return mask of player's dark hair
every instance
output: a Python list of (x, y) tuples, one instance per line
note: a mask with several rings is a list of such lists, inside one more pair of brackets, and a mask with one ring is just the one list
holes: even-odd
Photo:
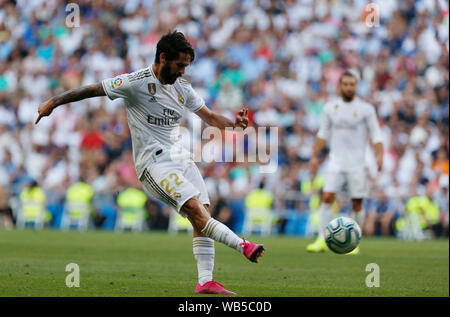
[(194, 50), (183, 34), (175, 29), (173, 32), (169, 32), (163, 36), (161, 38), (158, 42), (156, 51), (155, 62), (158, 65), (160, 61), (160, 54), (165, 52), (167, 60), (174, 60), (178, 58), (180, 52), (184, 53), (189, 54), (191, 58), (191, 62), (194, 60), (195, 56)]
[(352, 77), (356, 79), (357, 81), (358, 79), (355, 74), (355, 73), (349, 70), (347, 70), (340, 76), (339, 81), (339, 83), (341, 83), (343, 78), (346, 77)]

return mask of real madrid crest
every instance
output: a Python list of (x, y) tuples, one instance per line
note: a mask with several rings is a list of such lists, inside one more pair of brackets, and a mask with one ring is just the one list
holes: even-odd
[(178, 96), (178, 101), (181, 105), (185, 105), (184, 104), (185, 101), (183, 96), (181, 96), (183, 95), (179, 93)]
[(148, 83), (148, 90), (151, 95), (154, 95), (156, 92), (156, 84), (154, 83)]

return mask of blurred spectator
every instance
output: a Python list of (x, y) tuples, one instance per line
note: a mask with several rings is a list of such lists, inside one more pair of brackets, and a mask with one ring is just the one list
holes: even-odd
[(111, 180), (104, 176), (105, 175), (100, 175), (97, 169), (93, 169), (93, 173), (95, 173), (91, 176), (92, 182), (92, 188), (94, 192), (92, 200), (92, 205), (94, 212), (96, 216), (96, 226), (106, 230), (112, 230), (115, 228), (116, 220), (116, 201), (115, 194), (112, 187)]
[(92, 199), (94, 192), (93, 187), (83, 181), (79, 181), (71, 185), (67, 190), (62, 224), (62, 228), (65, 230), (69, 229), (74, 226), (80, 231), (84, 231), (88, 228), (91, 214), (96, 225), (98, 225), (100, 221), (96, 212), (92, 208)]
[(146, 210), (145, 209), (147, 201), (147, 195), (142, 191), (136, 188), (130, 187), (120, 193), (117, 197), (118, 213), (118, 217), (116, 225), (116, 230), (120, 231), (125, 229), (129, 229), (135, 231), (142, 231), (146, 214)]
[(250, 233), (254, 230), (262, 233), (263, 234), (268, 234), (271, 232), (271, 228), (273, 220), (275, 220), (272, 211), (273, 194), (265, 188), (265, 180), (262, 180), (257, 188), (248, 193), (245, 199), (245, 205), (246, 209), (244, 230), (248, 233)]
[(9, 196), (0, 184), (0, 228), (3, 227), (1, 228), (11, 229), (13, 226), (13, 216), (11, 206), (10, 208), (8, 200)]
[(433, 163), (432, 167), (434, 172), (441, 174), (449, 175), (449, 161), (448, 154), (445, 149), (444, 147), (440, 147), (438, 151), (437, 152), (436, 158)]
[(51, 217), (50, 213), (46, 210), (46, 195), (44, 191), (38, 184), (35, 180), (25, 186), (20, 195), (20, 207), (18, 211), (16, 223), (18, 228), (23, 228), (30, 224), (36, 229), (42, 229), (44, 225), (50, 221)]
[(218, 198), (215, 202), (213, 206), (212, 213), (212, 217), (216, 219), (230, 228), (234, 228), (234, 220), (232, 217), (232, 213), (230, 208), (228, 204), (225, 199), (219, 196)]
[(369, 208), (366, 218), (363, 231), (365, 235), (369, 236), (376, 235), (393, 236), (395, 232), (394, 231), (394, 223), (396, 212), (394, 202), (393, 200), (389, 200), (384, 189), (379, 189), (377, 195)]
[[(432, 232), (433, 236), (440, 236), (443, 229), (443, 225), (440, 218), (439, 206), (434, 201), (432, 187), (427, 185), (426, 194), (424, 195), (417, 195), (412, 197), (407, 201), (405, 218), (400, 219), (397, 225), (397, 229), (401, 231), (404, 230), (405, 223), (412, 221), (414, 231), (419, 230), (427, 230)], [(415, 238), (421, 239), (422, 233), (419, 235), (415, 234)]]
[(439, 206), (440, 212), (440, 221), (443, 227), (437, 229), (442, 229), (442, 231), (436, 232), (437, 236), (441, 236), (440, 235), (448, 237), (449, 235), (449, 178), (445, 175), (443, 175), (439, 178), (438, 189), (435, 195), (435, 203)]

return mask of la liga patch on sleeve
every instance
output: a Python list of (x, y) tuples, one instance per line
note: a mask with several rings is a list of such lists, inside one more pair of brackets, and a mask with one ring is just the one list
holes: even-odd
[(114, 79), (113, 82), (113, 87), (116, 88), (120, 87), (123, 83), (123, 79), (120, 77), (118, 77)]

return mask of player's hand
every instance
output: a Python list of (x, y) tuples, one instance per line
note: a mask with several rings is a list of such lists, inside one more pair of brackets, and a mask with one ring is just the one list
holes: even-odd
[(309, 163), (309, 169), (311, 173), (315, 173), (318, 169), (319, 165), (319, 161), (317, 157), (314, 156), (310, 158)]
[(383, 155), (381, 154), (382, 155), (377, 155), (376, 159), (378, 170), (379, 173), (382, 169), (383, 165)]
[(235, 127), (241, 127), (244, 129), (246, 129), (248, 125), (248, 109), (245, 105), (238, 113), (236, 117), (235, 123)]
[(54, 102), (52, 98), (40, 104), (38, 108), (38, 114), (39, 114), (35, 123), (36, 124), (39, 122), (42, 117), (49, 116), (52, 112), (54, 108)]

